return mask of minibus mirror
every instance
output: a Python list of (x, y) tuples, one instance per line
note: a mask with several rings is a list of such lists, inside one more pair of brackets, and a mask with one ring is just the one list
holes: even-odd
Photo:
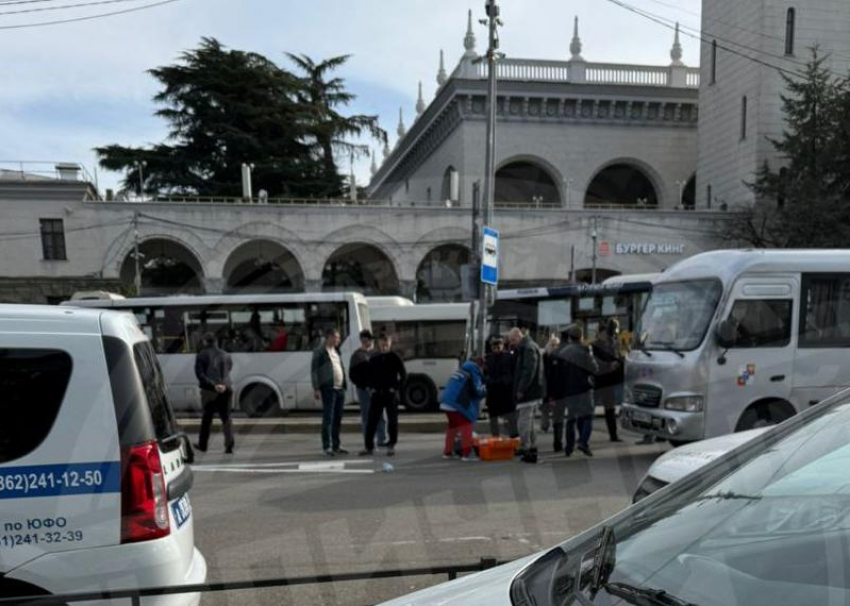
[(730, 319), (727, 319), (720, 322), (717, 326), (715, 332), (715, 337), (718, 344), (724, 349), (730, 349), (734, 344), (737, 331), (736, 323)]

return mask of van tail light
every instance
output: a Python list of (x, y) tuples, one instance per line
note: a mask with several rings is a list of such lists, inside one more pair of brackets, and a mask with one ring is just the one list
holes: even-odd
[(170, 531), (167, 496), (164, 476), (157, 442), (150, 442), (125, 449), (122, 453), (122, 466), (124, 470), (121, 488), (122, 501), (121, 536), (121, 543), (130, 543), (158, 539), (169, 535)]

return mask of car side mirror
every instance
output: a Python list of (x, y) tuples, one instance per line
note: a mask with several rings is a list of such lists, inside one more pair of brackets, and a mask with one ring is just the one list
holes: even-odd
[(718, 324), (715, 331), (715, 337), (716, 341), (720, 347), (726, 350), (730, 349), (734, 345), (737, 332), (737, 327), (735, 322), (730, 319), (725, 319)]

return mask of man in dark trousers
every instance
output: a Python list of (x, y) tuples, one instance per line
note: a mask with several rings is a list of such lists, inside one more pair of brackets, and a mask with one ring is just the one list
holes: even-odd
[(534, 428), (536, 410), (542, 400), (543, 390), (541, 379), (542, 374), (542, 356), (539, 348), (529, 335), (524, 333), (520, 328), (516, 327), (509, 332), (509, 339), (515, 354), (515, 365), (513, 391), (513, 395), (516, 406), (518, 427), (521, 441), (522, 461), (528, 463), (537, 463), (538, 458)]
[(499, 337), (491, 340), (491, 351), (486, 358), (486, 386), (487, 390), (486, 403), (489, 415), (491, 434), (495, 437), (501, 437), (500, 418), (509, 437), (518, 437), (518, 430), (516, 426), (516, 410), (512, 395), (513, 385), (513, 355), (509, 352), (505, 351), (503, 338)]
[(203, 415), (198, 442), (195, 446), (198, 451), (203, 452), (207, 451), (210, 432), (213, 416), (217, 414), (222, 422), (226, 454), (232, 454), (235, 444), (230, 413), (232, 390), (231, 380), (232, 360), (229, 354), (218, 347), (215, 335), (211, 333), (204, 333), (202, 340), (202, 348), (196, 357), (195, 366), (195, 373), (199, 383), (203, 411)]
[(603, 405), (606, 424), (611, 442), (621, 442), (618, 436), (616, 406), (621, 404), (620, 398), (624, 376), (623, 361), (619, 351), (619, 324), (616, 319), (611, 319), (598, 333), (597, 338), (592, 345), (593, 354), (599, 366), (599, 374), (596, 378), (595, 388), (596, 404)]
[[(562, 369), (557, 372), (560, 381), (564, 381), (559, 393), (564, 399), (567, 414), (565, 456), (570, 457), (575, 447), (588, 457), (593, 456), (589, 444), (593, 426), (595, 405), (593, 392), (595, 377), (600, 371), (589, 347), (583, 344), (583, 329), (577, 325), (570, 325), (563, 335), (566, 344), (558, 354)], [(576, 436), (578, 443), (576, 447)]]
[(311, 378), (314, 391), (314, 397), (322, 402), (323, 411), (321, 440), (324, 454), (330, 457), (349, 454), (341, 447), (340, 434), (347, 385), (345, 372), (338, 347), (341, 341), (339, 330), (331, 328), (325, 332), (324, 342), (314, 351), (311, 364)]
[[(349, 378), (355, 386), (361, 415), (361, 432), (365, 435), (368, 423), (371, 400), (371, 378), (369, 374), (370, 368), (369, 361), (374, 354), (374, 337), (370, 330), (366, 329), (360, 332), (361, 346), (351, 355), (349, 365)], [(387, 446), (386, 425), (382, 415), (377, 428), (376, 435), (379, 446)]]
[(386, 410), (389, 439), (387, 445), (387, 456), (393, 456), (398, 439), (398, 399), (407, 375), (404, 364), (400, 356), (392, 351), (392, 338), (386, 334), (381, 334), (378, 340), (378, 352), (369, 359), (369, 372), (371, 379), (373, 391), (370, 405), (369, 418), (365, 435), (365, 449), (360, 452), (360, 456), (371, 456), (374, 452), (374, 443), (375, 433), (382, 415)]

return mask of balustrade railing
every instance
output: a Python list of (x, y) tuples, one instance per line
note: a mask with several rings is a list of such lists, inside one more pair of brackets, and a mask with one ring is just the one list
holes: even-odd
[[(498, 78), (503, 81), (538, 82), (560, 82), (646, 86), (675, 86), (682, 82), (686, 88), (698, 88), (700, 79), (699, 69), (680, 66), (658, 66), (604, 63), (595, 63), (564, 61), (507, 58), (498, 63)], [(488, 76), (488, 65), (482, 61), (474, 65), (474, 76), (484, 79)]]

